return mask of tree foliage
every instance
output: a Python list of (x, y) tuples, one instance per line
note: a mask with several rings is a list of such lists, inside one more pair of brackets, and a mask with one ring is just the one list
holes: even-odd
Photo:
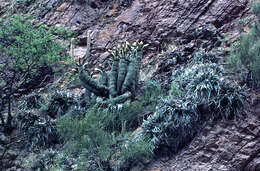
[[(23, 16), (13, 16), (5, 20), (0, 20), (0, 89), (1, 107), (0, 112), (8, 105), (8, 114), (7, 125), (10, 125), (11, 117), (11, 104), (14, 97), (24, 91), (34, 87), (38, 87), (43, 84), (47, 79), (48, 74), (43, 72), (48, 68), (49, 72), (52, 72), (48, 65), (58, 61), (65, 57), (65, 47), (56, 41), (56, 37), (52, 34), (54, 29), (47, 29), (47, 27), (33, 22), (32, 17), (27, 15)], [(3, 115), (0, 113), (2, 123), (3, 125), (5, 123)]]

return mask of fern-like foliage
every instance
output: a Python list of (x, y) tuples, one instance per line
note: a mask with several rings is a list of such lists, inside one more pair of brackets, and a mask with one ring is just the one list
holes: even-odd
[(197, 131), (198, 123), (200, 115), (198, 110), (197, 105), (191, 102), (179, 100), (176, 100), (172, 98), (168, 98), (166, 99), (162, 99), (158, 104), (156, 112), (152, 115), (144, 122), (142, 126), (143, 130), (143, 134), (151, 139), (155, 146), (160, 149), (165, 147), (172, 150), (174, 152), (176, 152), (182, 147), (189, 142), (196, 135)]
[(208, 107), (207, 111), (210, 113), (214, 113), (215, 117), (220, 117), (225, 118), (234, 117), (237, 112), (244, 106), (246, 100), (246, 96), (242, 88), (234, 83), (228, 83), (223, 75), (223, 68), (217, 64), (209, 62), (207, 63), (203, 63), (199, 62), (192, 65), (193, 66), (189, 65), (178, 70), (174, 72), (172, 78), (174, 86), (176, 86), (186, 95), (181, 95), (194, 102)]
[(246, 104), (246, 98), (242, 88), (235, 84), (227, 83), (223, 76), (223, 69), (218, 65), (210, 62), (204, 63), (198, 62), (200, 63), (193, 63), (181, 68), (173, 73), (173, 78), (172, 76), (173, 83), (170, 96), (161, 100), (157, 106), (155, 113), (142, 123), (142, 134), (151, 138), (158, 151), (165, 148), (170, 149), (175, 153), (192, 140), (205, 121), (210, 120), (223, 119), (230, 119), (235, 117), (238, 113)]
[[(135, 161), (140, 160), (144, 157), (151, 157), (153, 150), (153, 144), (148, 140), (144, 139), (140, 139), (140, 141), (134, 141), (128, 132), (135, 123), (131, 123), (136, 119), (137, 115), (131, 105), (124, 104), (121, 110), (119, 109), (111, 109), (103, 110), (96, 106), (93, 107), (88, 110), (83, 117), (76, 117), (72, 115), (64, 115), (59, 121), (57, 125), (58, 131), (68, 144), (67, 149), (68, 154), (78, 157), (77, 167), (81, 170), (108, 170), (112, 168), (120, 167), (128, 161)], [(120, 164), (115, 161), (125, 161)]]

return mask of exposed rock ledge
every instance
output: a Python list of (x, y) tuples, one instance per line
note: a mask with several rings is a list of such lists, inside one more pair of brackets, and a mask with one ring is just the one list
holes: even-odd
[[(40, 20), (51, 25), (63, 25), (76, 31), (81, 33), (81, 40), (85, 39), (86, 33), (88, 29), (95, 30), (95, 34), (92, 54), (99, 56), (106, 51), (107, 48), (111, 48), (118, 43), (126, 40), (131, 41), (141, 40), (150, 44), (149, 48), (149, 52), (154, 52), (158, 50), (163, 43), (185, 37), (196, 28), (208, 24), (213, 24), (219, 31), (224, 32), (239, 30), (239, 24), (238, 20), (250, 15), (249, 5), (251, 0), (134, 0), (131, 6), (125, 10), (120, 10), (120, 7), (110, 1), (99, 0), (91, 1), (90, 5), (79, 3), (79, 1), (55, 0), (45, 0), (39, 5), (31, 5), (30, 13), (36, 13), (40, 16)], [(81, 45), (84, 46), (84, 40)]]

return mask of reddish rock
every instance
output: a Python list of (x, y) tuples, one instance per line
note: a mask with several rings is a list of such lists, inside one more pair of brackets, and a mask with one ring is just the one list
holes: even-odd
[(97, 0), (89, 3), (80, 3), (77, 1), (62, 1), (48, 0), (43, 3), (41, 9), (32, 8), (31, 11), (37, 13), (41, 16), (40, 20), (51, 25), (63, 25), (76, 31), (83, 35), (85, 35), (88, 29), (94, 30), (96, 33), (94, 39), (93, 49), (100, 49), (94, 52), (98, 54), (105, 52), (106, 50), (121, 42), (141, 40), (150, 44), (149, 52), (152, 52), (160, 47), (163, 42), (175, 41), (178, 38), (185, 38), (197, 28), (205, 25), (206, 24), (211, 24), (220, 31), (223, 32), (238, 30), (239, 25), (238, 20), (250, 14), (249, 7), (249, 0), (187, 0), (134, 0), (131, 6), (127, 9), (121, 8), (116, 4), (114, 4), (110, 1)]

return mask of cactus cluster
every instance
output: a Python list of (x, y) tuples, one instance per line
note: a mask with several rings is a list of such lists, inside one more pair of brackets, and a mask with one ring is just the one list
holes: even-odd
[[(141, 66), (142, 54), (143, 50), (146, 45), (142, 42), (136, 42), (132, 44), (127, 42), (115, 48), (110, 51), (112, 58), (112, 65), (110, 73), (108, 74), (105, 72), (101, 71), (101, 76), (98, 83), (84, 70), (83, 64), (84, 62), (79, 65), (79, 73), (80, 73), (79, 77), (83, 85), (86, 89), (86, 98), (90, 98), (92, 93), (93, 95), (101, 97), (105, 100), (101, 100), (101, 104), (114, 104), (123, 103), (129, 99), (135, 97), (137, 85), (138, 85), (139, 75)], [(84, 59), (85, 61), (89, 54), (89, 46), (88, 49)], [(90, 45), (90, 35), (89, 33), (88, 42), (88, 46)]]
[(109, 84), (109, 88), (110, 96), (113, 97), (124, 94), (128, 91), (134, 96), (137, 85), (139, 80), (139, 76), (141, 65), (142, 53), (143, 49), (146, 45), (145, 46), (142, 42), (138, 43), (136, 42), (131, 45), (127, 41), (124, 45), (120, 46), (119, 46), (111, 51), (112, 57), (113, 55), (112, 61), (113, 59), (111, 74), (110, 72)]

